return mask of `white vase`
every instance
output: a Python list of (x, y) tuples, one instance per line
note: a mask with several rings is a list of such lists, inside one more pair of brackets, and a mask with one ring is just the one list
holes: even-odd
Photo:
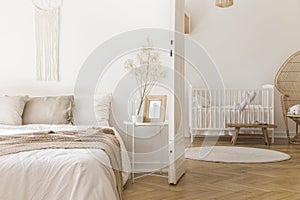
[(139, 114), (136, 113), (138, 113), (141, 100), (141, 97), (138, 95), (132, 99), (131, 114), (132, 112), (131, 116), (131, 120), (132, 122), (136, 122), (140, 123), (143, 122), (143, 103), (142, 105), (140, 109), (140, 110)]

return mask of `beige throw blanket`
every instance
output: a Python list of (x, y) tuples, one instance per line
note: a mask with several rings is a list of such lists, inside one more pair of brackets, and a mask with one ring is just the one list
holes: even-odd
[(110, 129), (96, 128), (91, 128), (84, 131), (77, 131), (41, 132), (25, 134), (21, 134), (4, 136), (0, 136), (0, 156), (22, 152), (35, 150), (50, 149), (101, 149), (105, 151), (108, 156), (116, 178), (117, 188), (119, 195), (121, 200), (122, 186), (122, 177), (121, 173), (122, 169), (121, 162), (120, 146), (118, 141), (114, 135), (114, 131)]

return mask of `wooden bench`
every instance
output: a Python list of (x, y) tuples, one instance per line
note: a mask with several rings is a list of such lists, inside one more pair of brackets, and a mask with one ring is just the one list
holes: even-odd
[[(243, 128), (261, 128), (262, 130), (263, 136), (265, 140), (265, 144), (268, 145), (270, 145), (269, 137), (268, 135), (267, 128), (277, 128), (277, 125), (273, 124), (259, 124), (261, 123), (253, 124), (246, 124), (240, 123), (242, 124), (226, 124), (225, 127), (228, 128), (235, 128), (234, 135), (233, 133), (232, 139), (231, 141), (234, 146), (236, 142), (239, 134), (240, 129)], [(253, 135), (252, 133), (251, 135)]]

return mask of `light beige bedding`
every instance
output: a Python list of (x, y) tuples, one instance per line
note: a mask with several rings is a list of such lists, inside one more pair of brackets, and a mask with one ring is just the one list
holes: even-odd
[[(0, 184), (0, 197), (7, 200), (14, 199), (20, 199), (24, 200), (31, 199), (35, 200), (46, 199), (90, 199), (121, 199), (117, 189), (119, 185), (114, 172), (111, 166), (111, 160), (105, 151), (101, 149), (90, 148), (88, 149), (57, 149), (35, 150), (27, 151), (8, 155), (0, 156), (0, 171), (1, 175)], [(0, 135), (12, 135), (13, 130), (9, 130), (5, 131), (0, 128)]]

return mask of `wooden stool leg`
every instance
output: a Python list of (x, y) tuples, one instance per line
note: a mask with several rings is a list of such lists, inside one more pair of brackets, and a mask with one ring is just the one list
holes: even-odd
[(269, 136), (268, 135), (267, 128), (262, 128), (263, 136), (264, 134), (265, 143), (266, 145), (270, 145)]
[(233, 133), (232, 140), (231, 141), (234, 146), (237, 140), (240, 128), (236, 127), (235, 130), (234, 135)]

